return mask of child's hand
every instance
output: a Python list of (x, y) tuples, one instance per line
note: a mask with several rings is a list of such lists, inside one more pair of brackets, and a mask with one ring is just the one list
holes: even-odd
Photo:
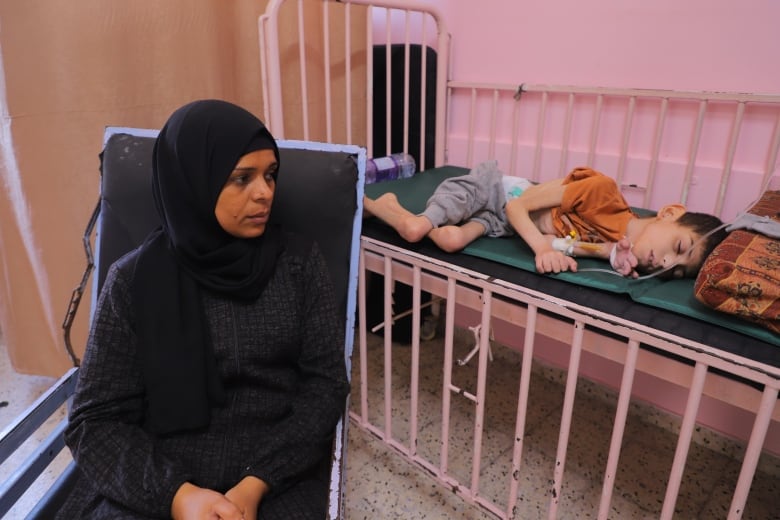
[(562, 252), (551, 249), (540, 253), (535, 256), (535, 263), (537, 271), (541, 273), (556, 273), (570, 271), (577, 272), (577, 263), (575, 259), (566, 255)]
[(613, 269), (624, 276), (629, 276), (636, 279), (639, 276), (635, 269), (638, 263), (637, 259), (631, 251), (632, 246), (630, 242), (627, 238), (623, 238), (615, 244), (610, 256), (610, 263)]

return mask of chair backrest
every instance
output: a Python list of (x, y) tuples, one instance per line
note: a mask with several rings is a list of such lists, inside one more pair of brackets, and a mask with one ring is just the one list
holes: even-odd
[[(357, 274), (365, 160), (365, 149), (349, 145), (338, 145), (299, 141), (278, 141), (280, 152), (280, 169), (271, 218), (283, 224), (285, 228), (307, 235), (316, 240), (322, 250), (329, 268), (336, 292), (337, 304), (345, 324), (345, 358), (349, 373), (354, 334), (354, 322), (357, 292)], [(101, 205), (96, 234), (95, 274), (93, 278), (93, 308), (109, 267), (119, 257), (141, 244), (147, 234), (160, 224), (151, 193), (151, 167), (152, 151), (157, 131), (111, 127), (106, 129), (105, 145), (101, 158)], [(336, 432), (331, 479), (330, 518), (340, 518), (343, 495), (343, 469), (347, 422), (342, 418)]]
[[(362, 171), (358, 167), (358, 156), (365, 153), (363, 149), (354, 146), (283, 140), (278, 142), (281, 166), (271, 219), (283, 223), (285, 228), (305, 234), (318, 241), (330, 269), (343, 319), (354, 314), (354, 305), (349, 309), (348, 296), (355, 293), (357, 280), (357, 256), (362, 207)], [(140, 245), (146, 235), (160, 224), (150, 191), (152, 151), (157, 131), (151, 130), (109, 127), (106, 131), (105, 145), (101, 157), (101, 199), (96, 238), (95, 278), (93, 288), (93, 307), (110, 265), (122, 255)]]

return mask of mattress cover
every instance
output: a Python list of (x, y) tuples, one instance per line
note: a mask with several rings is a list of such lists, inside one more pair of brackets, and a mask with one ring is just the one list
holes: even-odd
[[(761, 327), (710, 309), (695, 299), (693, 279), (665, 280), (654, 278), (635, 280), (600, 272), (588, 272), (582, 270), (593, 268), (609, 269), (607, 263), (599, 260), (578, 258), (579, 273), (540, 274), (536, 272), (532, 250), (518, 237), (498, 238), (481, 237), (459, 253), (445, 253), (427, 239), (415, 244), (406, 243), (391, 228), (375, 218), (365, 220), (363, 227), (364, 235), (505, 280), (512, 283), (584, 305), (696, 341), (775, 366), (780, 366), (780, 336)], [(368, 197), (375, 198), (386, 192), (394, 192), (402, 205), (414, 213), (419, 213), (424, 209), (426, 201), (439, 183), (446, 178), (467, 173), (468, 169), (452, 166), (446, 166), (421, 172), (410, 178), (367, 185), (364, 191)]]

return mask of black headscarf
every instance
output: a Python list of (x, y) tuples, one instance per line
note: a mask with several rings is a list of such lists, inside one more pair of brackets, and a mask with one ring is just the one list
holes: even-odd
[(219, 100), (203, 100), (189, 103), (174, 112), (159, 134), (154, 147), (152, 190), (162, 225), (144, 241), (135, 269), (132, 292), (147, 400), (145, 427), (158, 434), (203, 427), (209, 423), (209, 407), (224, 402), (224, 390), (218, 376), (210, 337), (199, 294), (203, 288), (243, 301), (252, 301), (258, 298), (273, 273), (277, 258), (283, 247), (281, 231), (274, 225), (268, 225), (263, 235), (253, 239), (235, 238), (222, 229), (215, 216), (216, 203), (222, 189), (241, 156), (262, 149), (272, 149), (279, 161), (279, 152), (273, 137), (260, 120), (241, 107)]

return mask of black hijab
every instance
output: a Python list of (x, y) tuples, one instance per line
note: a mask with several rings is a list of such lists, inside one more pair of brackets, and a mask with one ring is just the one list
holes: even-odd
[(222, 229), (214, 213), (219, 194), (241, 156), (262, 149), (273, 149), (278, 163), (279, 153), (273, 137), (260, 120), (241, 107), (220, 100), (203, 100), (189, 103), (174, 112), (159, 134), (154, 147), (152, 188), (155, 202), (162, 224), (142, 245), (135, 269), (132, 292), (147, 401), (145, 425), (150, 431), (160, 434), (199, 428), (208, 424), (210, 406), (222, 404), (225, 393), (218, 375), (209, 333), (199, 294), (204, 289), (246, 302), (257, 300), (273, 273), (277, 258), (283, 247), (281, 231), (269, 223), (263, 235), (253, 239), (235, 238)]

